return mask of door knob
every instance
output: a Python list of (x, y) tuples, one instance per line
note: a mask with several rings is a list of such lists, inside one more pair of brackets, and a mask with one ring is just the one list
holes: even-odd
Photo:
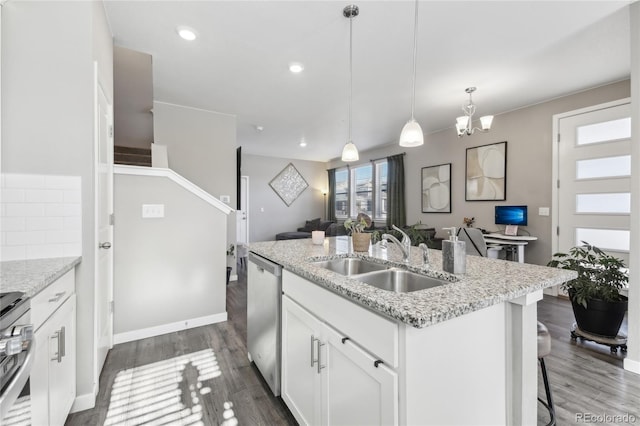
[(111, 247), (111, 243), (109, 242), (99, 243), (99, 248), (106, 249), (110, 249)]

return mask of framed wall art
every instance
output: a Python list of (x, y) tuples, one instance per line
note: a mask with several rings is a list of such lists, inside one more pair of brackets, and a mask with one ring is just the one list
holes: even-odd
[(422, 213), (451, 213), (451, 163), (425, 167), (421, 168), (421, 189)]
[(276, 193), (283, 201), (289, 207), (309, 185), (291, 162), (284, 169), (273, 178), (269, 184)]
[(505, 141), (466, 149), (466, 168), (465, 197), (466, 201), (506, 200), (506, 174), (507, 142)]

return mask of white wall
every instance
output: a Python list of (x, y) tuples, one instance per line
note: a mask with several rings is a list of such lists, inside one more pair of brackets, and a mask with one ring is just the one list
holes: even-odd
[[(154, 134), (155, 142), (167, 146), (169, 168), (175, 171), (217, 198), (223, 195), (229, 195), (231, 200), (229, 204), (235, 210), (236, 204), (236, 116), (155, 101), (154, 106)], [(227, 241), (231, 244), (235, 244), (236, 227), (235, 222), (235, 215), (230, 215), (227, 221)], [(230, 266), (235, 267), (234, 261), (230, 261)]]
[[(327, 164), (323, 162), (318, 162), (259, 156), (243, 154), (241, 167), (243, 175), (249, 176), (249, 242), (274, 240), (277, 233), (291, 231), (303, 226), (307, 220), (319, 217), (325, 219), (323, 204), (324, 200), (323, 193), (328, 190)], [(269, 185), (270, 181), (291, 162), (307, 182), (309, 187), (288, 207), (273, 190)]]
[(4, 173), (43, 174), (80, 176), (82, 180), (82, 263), (78, 266), (76, 277), (78, 338), (77, 353), (77, 395), (91, 394), (98, 379), (93, 373), (94, 285), (94, 255), (95, 249), (94, 224), (94, 60), (98, 62), (98, 67), (107, 95), (112, 98), (112, 41), (102, 2), (47, 2), (11, 1), (3, 4), (2, 27), (2, 169)]
[[(446, 237), (442, 227), (463, 226), (463, 217), (476, 217), (475, 226), (491, 230), (496, 229), (494, 222), (494, 206), (498, 204), (528, 205), (529, 213), (527, 230), (539, 239), (526, 247), (525, 262), (544, 265), (550, 260), (553, 250), (551, 243), (551, 216), (538, 216), (538, 207), (552, 207), (551, 161), (552, 155), (552, 115), (559, 113), (618, 99), (629, 97), (629, 81), (627, 80), (496, 116), (491, 131), (487, 133), (478, 133), (458, 139), (453, 128), (425, 136), (425, 144), (417, 148), (402, 148), (395, 144), (360, 154), (362, 164), (370, 159), (405, 152), (405, 172), (407, 208), (407, 224), (419, 222), (436, 228), (438, 237)], [(507, 201), (465, 201), (465, 164), (466, 148), (478, 146), (507, 140)], [(443, 163), (452, 163), (452, 213), (421, 213), (421, 168)], [(343, 165), (340, 160), (331, 161), (331, 168)]]
[[(226, 271), (225, 250), (226, 214), (164, 177), (135, 176), (115, 174), (114, 206), (117, 222), (114, 238), (114, 262), (116, 266), (114, 272), (114, 334), (119, 342), (118, 335), (134, 335), (155, 327), (164, 332), (173, 331), (166, 328), (170, 324), (179, 323), (181, 330), (187, 321), (207, 317), (209, 323), (226, 318)], [(164, 204), (165, 218), (141, 218), (142, 204)]]

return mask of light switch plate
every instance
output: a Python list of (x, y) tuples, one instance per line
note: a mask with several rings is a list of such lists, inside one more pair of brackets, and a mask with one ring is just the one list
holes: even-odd
[(230, 196), (228, 195), (221, 195), (220, 197), (220, 201), (221, 201), (228, 204), (229, 202), (230, 204)]
[(549, 207), (539, 207), (539, 216), (549, 216), (550, 212), (550, 211)]
[(163, 218), (165, 215), (164, 210), (165, 204), (142, 204), (142, 218)]

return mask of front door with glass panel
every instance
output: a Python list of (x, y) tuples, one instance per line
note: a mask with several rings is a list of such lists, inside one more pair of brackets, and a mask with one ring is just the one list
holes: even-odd
[(558, 225), (557, 251), (565, 252), (584, 241), (601, 248), (607, 252), (622, 259), (628, 264), (630, 241), (630, 223), (631, 117), (631, 109), (628, 100), (593, 107), (590, 111), (574, 114), (564, 114), (558, 121), (559, 136), (558, 149), (558, 189), (557, 193)]

